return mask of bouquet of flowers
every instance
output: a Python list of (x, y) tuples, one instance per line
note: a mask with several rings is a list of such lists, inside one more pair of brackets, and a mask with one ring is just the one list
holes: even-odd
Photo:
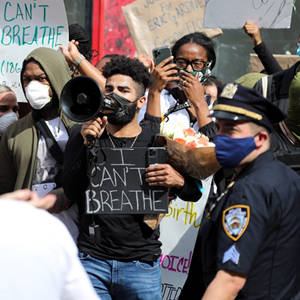
[(209, 138), (199, 132), (198, 134), (191, 128), (185, 128), (180, 124), (173, 126), (166, 122), (161, 122), (160, 134), (157, 138), (157, 144), (160, 146), (166, 147), (167, 150), (168, 162), (174, 169), (183, 174), (200, 180), (208, 177), (216, 172), (220, 167), (219, 163), (217, 162), (214, 143), (209, 142)]

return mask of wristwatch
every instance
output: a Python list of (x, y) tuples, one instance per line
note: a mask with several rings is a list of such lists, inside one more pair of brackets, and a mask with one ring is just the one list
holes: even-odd
[(75, 61), (74, 60), (73, 65), (75, 65), (77, 68), (79, 65), (85, 58), (83, 55), (79, 55)]

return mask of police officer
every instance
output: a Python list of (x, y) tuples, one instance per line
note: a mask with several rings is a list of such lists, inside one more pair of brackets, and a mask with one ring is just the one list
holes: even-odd
[(202, 299), (270, 299), (274, 300), (291, 299), (299, 299), (300, 293), (300, 224), (299, 220), (300, 210), (300, 177), (289, 168), (277, 160), (269, 149), (270, 145), (270, 134), (274, 124), (283, 120), (285, 116), (278, 108), (256, 91), (236, 84), (227, 84), (218, 88), (218, 104), (214, 106), (211, 117), (215, 117), (218, 134), (215, 138), (217, 158), (221, 166), (227, 169), (235, 169), (236, 173), (233, 180), (207, 215), (207, 219), (201, 230), (201, 256), (204, 282), (206, 289)]

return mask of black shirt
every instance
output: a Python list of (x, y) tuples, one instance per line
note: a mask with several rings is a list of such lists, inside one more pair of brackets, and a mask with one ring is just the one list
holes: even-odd
[(261, 43), (253, 48), (256, 53), (258, 56), (265, 69), (269, 75), (272, 74), (282, 71), (282, 69), (281, 67), (270, 51), (264, 43), (265, 42), (261, 42)]
[[(154, 231), (143, 222), (143, 215), (139, 214), (111, 215), (95, 215), (95, 223), (100, 226), (102, 242), (96, 245), (91, 242), (89, 235), (89, 227), (92, 223), (92, 215), (85, 214), (84, 195), (89, 183), (87, 173), (87, 162), (86, 157), (87, 147), (83, 145), (83, 138), (80, 132), (81, 126), (71, 136), (66, 147), (65, 153), (63, 185), (66, 197), (70, 199), (73, 203), (77, 202), (79, 210), (79, 230), (78, 245), (79, 251), (87, 254), (98, 259), (110, 259), (122, 261), (128, 261), (140, 259), (148, 255), (155, 255), (159, 256), (161, 254), (159, 236), (159, 228), (155, 229)], [(161, 119), (145, 114), (145, 118), (140, 124), (142, 131), (134, 143), (134, 147), (147, 147), (152, 145), (152, 141), (155, 135), (159, 133)], [(186, 178), (184, 187), (179, 195), (183, 200), (196, 201), (200, 198), (201, 194), (196, 184), (190, 178)], [(118, 138), (111, 136), (113, 142), (116, 147), (126, 147), (130, 148), (135, 138)], [(105, 130), (101, 137), (97, 141), (97, 145), (110, 148), (113, 146)]]
[(208, 286), (218, 271), (222, 270), (236, 272), (247, 276), (246, 283), (235, 299), (291, 299), (300, 289), (300, 224), (299, 220), (300, 210), (300, 177), (276, 159), (270, 150), (262, 154), (243, 169), (232, 186), (226, 192), (211, 212), (211, 216), (201, 230), (202, 244), (202, 260), (205, 285)]

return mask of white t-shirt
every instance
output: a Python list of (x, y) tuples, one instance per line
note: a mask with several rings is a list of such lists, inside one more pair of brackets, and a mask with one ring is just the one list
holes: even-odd
[(75, 244), (64, 225), (58, 220), (46, 211), (36, 208), (23, 201), (0, 199), (0, 300), (81, 300), (85, 299), (94, 300), (99, 300), (99, 299), (81, 263), (78, 258), (77, 249)]
[[(37, 152), (36, 163), (36, 170), (33, 176), (32, 186), (33, 185), (44, 183), (49, 183), (54, 181), (54, 178), (57, 174), (60, 167), (59, 165), (49, 151), (47, 147), (45, 139), (42, 134), (39, 141)], [(45, 121), (61, 149), (63, 153), (64, 152), (66, 144), (68, 140), (68, 134), (65, 127), (61, 121), (60, 131), (58, 132), (59, 117), (56, 118), (49, 121)], [(38, 190), (39, 198), (46, 194), (42, 194)]]
[[(38, 146), (36, 162), (36, 171), (33, 177), (32, 186), (32, 190), (37, 191), (39, 197), (43, 197), (52, 190), (56, 188), (56, 184), (54, 183), (54, 179), (58, 172), (61, 167), (52, 156), (47, 147), (45, 139), (43, 135), (41, 135)], [(76, 203), (71, 208), (58, 214), (53, 214), (63, 222), (68, 229), (74, 240), (76, 242), (79, 233), (78, 226), (78, 208)], [(66, 144), (69, 138), (68, 133), (62, 121), (58, 132), (59, 117), (52, 120), (45, 121), (49, 128), (52, 134), (63, 152), (65, 151)]]
[[(188, 111), (184, 108), (182, 109), (172, 113), (167, 117), (169, 118), (168, 122), (172, 125), (177, 125), (175, 124), (180, 123), (185, 127), (183, 128), (187, 128), (191, 127), (191, 121)], [(169, 108), (174, 108), (177, 103), (176, 99), (165, 89), (162, 90), (160, 98), (161, 110), (162, 117), (166, 112), (167, 112)], [(140, 110), (138, 117), (138, 122), (140, 122), (144, 117), (144, 115), (146, 111), (147, 104), (145, 104)], [(199, 129), (198, 121), (196, 121), (193, 125), (192, 127), (197, 133)], [(148, 93), (147, 91), (145, 95), (147, 99), (148, 97)]]

